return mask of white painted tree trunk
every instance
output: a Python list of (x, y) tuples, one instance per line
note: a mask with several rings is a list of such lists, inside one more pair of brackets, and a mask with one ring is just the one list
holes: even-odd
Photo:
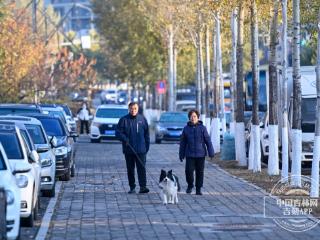
[(253, 125), (252, 128), (253, 139), (254, 147), (253, 156), (254, 154), (253, 168), (253, 172), (261, 172), (261, 157), (260, 140), (260, 126), (258, 125)]
[(258, 30), (258, 18), (256, 2), (257, 1), (253, 0), (251, 2), (251, 43), (252, 67), (253, 97), (252, 120), (252, 138), (250, 144), (250, 148), (252, 144), (251, 155), (249, 161), (249, 166), (251, 163), (250, 169), (257, 171), (261, 171), (261, 155), (259, 154), (260, 150), (260, 138), (259, 115), (258, 116), (259, 109), (259, 53)]
[(278, 115), (278, 91), (277, 66), (276, 49), (276, 45), (278, 41), (277, 31), (278, 25), (278, 13), (279, 1), (275, 0), (273, 8), (273, 15), (271, 27), (270, 32), (270, 48), (269, 71), (269, 86), (270, 84), (269, 93), (269, 125), (268, 129), (269, 141), (269, 146), (268, 169), (268, 175), (279, 175), (279, 152)]
[(245, 149), (245, 127), (243, 122), (237, 122), (236, 125), (236, 149), (236, 159), (239, 163), (239, 166), (247, 166), (247, 161)]
[(317, 51), (317, 60), (316, 73), (317, 99), (317, 106), (316, 117), (317, 115), (316, 121), (315, 138), (313, 152), (312, 170), (311, 177), (312, 180), (311, 185), (311, 191), (310, 196), (313, 197), (319, 197), (319, 172), (320, 150), (320, 10), (319, 8), (318, 21), (318, 30)]
[(270, 125), (268, 126), (269, 144), (269, 149), (268, 168), (268, 174), (271, 175), (278, 175), (279, 173), (279, 163), (278, 154), (279, 150), (278, 141), (278, 125)]
[(224, 82), (223, 77), (222, 60), (221, 41), (221, 32), (220, 28), (221, 28), (219, 12), (217, 12), (216, 19), (216, 38), (217, 38), (216, 42), (217, 52), (216, 50), (217, 56), (216, 62), (217, 66), (217, 76), (218, 74), (217, 82), (219, 79), (220, 83), (220, 109), (220, 119), (223, 135), (226, 131), (226, 123), (224, 107)]
[(174, 85), (173, 75), (173, 71), (174, 67), (173, 58), (173, 36), (174, 35), (173, 30), (173, 26), (171, 25), (169, 25), (168, 30), (168, 48), (169, 60), (168, 62), (169, 66), (168, 73), (169, 87), (168, 91), (169, 89), (168, 109), (169, 111), (173, 111), (174, 107), (174, 98), (173, 94), (174, 92), (174, 88), (173, 83)]
[(282, 144), (281, 142), (282, 148), (282, 163), (281, 176), (282, 182), (287, 182), (288, 178), (289, 160), (289, 155), (288, 132), (288, 115), (287, 98), (288, 100), (287, 93), (287, 84), (288, 80), (287, 75), (287, 68), (288, 64), (287, 57), (287, 0), (282, 0), (282, 56), (282, 92), (281, 90), (282, 96), (282, 129), (281, 138)]
[(206, 125), (205, 123), (205, 125), (210, 136), (211, 128), (211, 121), (210, 117), (207, 116), (205, 120)]
[[(254, 148), (256, 147), (256, 143), (254, 141), (254, 135), (253, 131), (252, 131), (251, 130), (250, 139), (249, 153), (248, 160), (248, 168), (249, 170), (253, 170), (254, 160)], [(251, 123), (251, 129), (253, 130), (253, 125)]]
[(302, 143), (302, 131), (299, 129), (292, 129), (292, 147), (293, 145), (292, 154), (292, 161), (291, 180), (291, 185), (294, 186), (301, 186), (301, 163)]
[(211, 128), (211, 139), (215, 153), (221, 152), (220, 151), (220, 133), (219, 120), (218, 118), (214, 118), (212, 121)]
[(292, 180), (291, 184), (294, 186), (301, 186), (301, 162), (302, 148), (301, 115), (301, 86), (300, 63), (300, 0), (293, 0), (293, 53), (292, 57), (293, 61), (293, 109), (292, 134), (292, 171), (291, 169)]
[(232, 10), (231, 21), (231, 27), (232, 41), (231, 60), (231, 89), (230, 87), (231, 93), (231, 115), (230, 130), (231, 134), (235, 134), (235, 111), (236, 111), (235, 106), (236, 96), (235, 98), (236, 91), (236, 87), (235, 89), (236, 83), (236, 77), (237, 73), (236, 64), (237, 58), (236, 54), (237, 44), (237, 22), (236, 17), (237, 13), (236, 10)]

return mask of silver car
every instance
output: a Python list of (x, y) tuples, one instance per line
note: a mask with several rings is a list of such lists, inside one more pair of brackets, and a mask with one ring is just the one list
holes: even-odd
[(55, 155), (52, 148), (44, 129), (40, 121), (36, 119), (31, 117), (17, 116), (0, 116), (0, 119), (17, 122), (24, 124), (33, 142), (40, 157), (41, 165), (41, 191), (44, 196), (51, 197), (55, 197), (55, 184), (56, 182), (55, 178), (56, 164), (56, 160)]

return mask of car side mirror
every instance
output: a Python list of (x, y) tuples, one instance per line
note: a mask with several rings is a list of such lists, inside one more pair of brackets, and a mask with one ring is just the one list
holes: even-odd
[(72, 131), (71, 133), (70, 131), (70, 136), (73, 137), (79, 137), (78, 133), (74, 131)]
[(30, 164), (18, 164), (20, 165), (15, 165), (13, 169), (12, 174), (15, 175), (21, 173), (26, 173), (30, 171), (31, 169), (31, 168)]
[(77, 117), (72, 118), (75, 120), (73, 121), (77, 121), (75, 122), (79, 121), (79, 118)]
[(56, 148), (58, 143), (57, 144), (57, 140), (55, 136), (52, 136), (49, 141), (51, 145), (52, 148)]
[(37, 153), (42, 153), (46, 152), (50, 149), (49, 146), (41, 146), (37, 147), (37, 151), (36, 149)]
[(40, 159), (39, 155), (38, 155), (37, 151), (33, 150), (29, 153), (29, 158), (32, 163), (38, 163)]

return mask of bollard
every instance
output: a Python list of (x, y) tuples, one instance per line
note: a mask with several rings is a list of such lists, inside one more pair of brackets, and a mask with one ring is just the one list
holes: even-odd
[(0, 240), (2, 240), (6, 239), (6, 197), (5, 190), (2, 188), (0, 188)]

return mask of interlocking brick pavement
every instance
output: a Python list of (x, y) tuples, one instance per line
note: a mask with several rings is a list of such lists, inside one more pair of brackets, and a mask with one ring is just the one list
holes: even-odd
[[(263, 199), (265, 195), (262, 191), (245, 182), (231, 176), (210, 163), (206, 163), (203, 196), (191, 195), (185, 193), (186, 186), (184, 174), (184, 165), (178, 159), (178, 145), (174, 143), (151, 145), (147, 160), (149, 194), (127, 194), (128, 186), (125, 163), (120, 144), (116, 142), (103, 142), (99, 144), (89, 143), (89, 138), (81, 137), (77, 145), (76, 161), (77, 165), (76, 176), (69, 182), (64, 182), (62, 187), (48, 234), (46, 239), (56, 240), (75, 239), (171, 239), (299, 239), (320, 239), (320, 226), (303, 233), (293, 233), (278, 227), (272, 219), (263, 217)], [(168, 170), (172, 169), (179, 178), (182, 186), (182, 190), (179, 195), (179, 204), (163, 206), (159, 192), (158, 181), (161, 168)], [(276, 207), (270, 211), (277, 213)]]

